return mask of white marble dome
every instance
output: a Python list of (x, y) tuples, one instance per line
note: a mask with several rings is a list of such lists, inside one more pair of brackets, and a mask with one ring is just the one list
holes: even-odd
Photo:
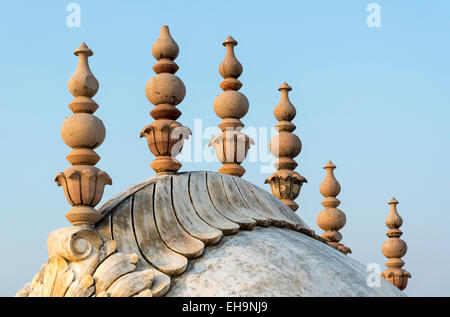
[(202, 257), (191, 261), (185, 273), (172, 279), (172, 285), (166, 296), (269, 296), (374, 296), (401, 296), (404, 294), (382, 278), (380, 287), (368, 287), (366, 283), (367, 275), (366, 269), (362, 264), (347, 256), (307, 236), (293, 231), (274, 227), (264, 228), (257, 227), (252, 232), (243, 231), (233, 236), (224, 237), (221, 242), (206, 249)]
[(16, 296), (243, 296), (403, 296), (402, 292), (382, 278), (379, 287), (369, 287), (366, 282), (368, 275), (365, 266), (329, 246), (318, 236), (289, 208), (266, 191), (238, 177), (209, 172), (189, 172), (155, 177), (129, 189), (113, 198), (100, 209), (103, 217), (94, 228), (67, 227), (52, 232), (48, 239), (49, 261)]
[[(100, 233), (115, 240), (121, 252), (137, 252), (141, 268), (154, 267), (170, 281), (166, 296), (402, 296), (402, 292), (382, 279), (380, 287), (369, 288), (366, 281), (368, 274), (364, 265), (328, 246), (293, 212), (269, 193), (240, 178), (211, 172), (193, 172), (156, 177), (133, 188), (113, 199), (102, 208), (105, 217), (98, 228)], [(156, 234), (147, 233), (153, 230)]]

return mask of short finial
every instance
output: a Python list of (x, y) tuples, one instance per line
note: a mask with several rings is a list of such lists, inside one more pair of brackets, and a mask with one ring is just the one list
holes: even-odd
[(178, 55), (179, 49), (177, 44), (172, 37), (167, 26), (162, 26), (160, 35), (152, 47), (152, 56), (159, 61), (152, 67), (157, 75), (153, 76), (147, 83), (145, 90), (147, 98), (155, 107), (151, 110), (150, 114), (155, 120), (141, 131), (140, 137), (146, 137), (149, 149), (157, 157), (150, 165), (157, 175), (163, 174), (176, 173), (183, 165), (175, 158), (181, 151), (185, 139), (188, 139), (191, 132), (188, 128), (183, 126), (175, 120), (179, 118), (182, 113), (175, 107), (184, 100), (186, 90), (183, 81), (175, 75), (178, 69), (178, 65), (174, 61)]
[(222, 133), (214, 137), (208, 144), (216, 149), (216, 154), (219, 160), (223, 165), (218, 172), (225, 174), (240, 176), (244, 175), (245, 171), (241, 164), (247, 156), (248, 150), (254, 141), (240, 131), (244, 126), (240, 119), (245, 116), (249, 108), (249, 102), (245, 95), (237, 91), (242, 87), (242, 83), (238, 79), (243, 70), (242, 66), (235, 56), (234, 49), (238, 42), (230, 36), (222, 43), (227, 49), (225, 58), (219, 66), (219, 73), (224, 79), (220, 85), (221, 89), (224, 90), (214, 101), (214, 111), (219, 117), (223, 119), (219, 126), (222, 131)]
[(280, 101), (276, 106), (274, 110), (274, 116), (280, 122), (275, 126), (279, 134), (274, 136), (270, 143), (270, 149), (274, 156), (278, 158), (274, 166), (278, 170), (264, 181), (270, 184), (273, 195), (283, 202), (294, 211), (298, 210), (298, 205), (294, 200), (298, 197), (303, 183), (307, 183), (307, 179), (293, 170), (298, 166), (294, 159), (301, 151), (302, 145), (301, 141), (296, 135), (292, 133), (296, 127), (291, 121), (296, 117), (296, 110), (289, 100), (288, 91), (293, 89), (285, 82), (277, 89), (282, 92)]
[(400, 237), (403, 233), (399, 228), (403, 225), (403, 220), (398, 213), (397, 208), (398, 201), (394, 197), (387, 203), (392, 207), (389, 214), (385, 221), (386, 225), (389, 229), (386, 235), (390, 238), (382, 244), (382, 252), (388, 259), (386, 263), (387, 269), (380, 275), (401, 290), (405, 290), (409, 278), (411, 278), (411, 274), (402, 268), (405, 263), (401, 258), (407, 253), (407, 244)]
[(73, 76), (69, 79), (68, 86), (70, 91), (75, 98), (68, 106), (74, 113), (65, 120), (61, 128), (61, 134), (65, 143), (73, 149), (66, 158), (73, 165), (55, 176), (55, 180), (58, 186), (62, 186), (68, 201), (73, 207), (65, 216), (73, 225), (92, 226), (101, 219), (101, 214), (94, 207), (101, 201), (105, 185), (112, 185), (112, 180), (106, 172), (100, 170), (93, 166), (101, 159), (94, 149), (101, 145), (105, 137), (105, 128), (102, 121), (92, 114), (98, 109), (98, 104), (91, 98), (97, 93), (99, 85), (97, 80), (89, 68), (88, 57), (94, 55), (84, 42), (75, 50), (74, 54), (79, 57), (78, 65)]
[(320, 192), (325, 198), (321, 204), (326, 208), (320, 212), (317, 217), (317, 223), (320, 228), (325, 231), (322, 235), (323, 238), (327, 240), (327, 243), (345, 254), (351, 253), (351, 249), (338, 242), (342, 240), (342, 234), (338, 231), (343, 228), (346, 222), (346, 216), (341, 210), (337, 208), (340, 204), (340, 201), (335, 197), (340, 193), (341, 187), (334, 175), (334, 169), (337, 167), (330, 161), (323, 167), (327, 173), (324, 180), (320, 186)]

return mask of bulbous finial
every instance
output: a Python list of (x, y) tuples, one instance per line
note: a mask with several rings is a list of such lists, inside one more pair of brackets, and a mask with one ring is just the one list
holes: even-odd
[(159, 37), (153, 45), (152, 48), (152, 55), (158, 62), (152, 67), (156, 74), (165, 73), (175, 74), (179, 68), (177, 64), (174, 61), (177, 57), (179, 53), (179, 49), (178, 45), (172, 37), (170, 33), (168, 25), (163, 25)]
[(397, 229), (401, 227), (403, 223), (403, 220), (397, 211), (397, 205), (399, 202), (393, 197), (388, 203), (391, 207), (390, 213), (386, 219), (385, 223), (388, 228), (393, 229)]
[(288, 132), (292, 132), (297, 128), (291, 121), (295, 118), (296, 114), (296, 109), (292, 104), (289, 99), (289, 93), (292, 89), (285, 81), (278, 89), (281, 93), (281, 98), (279, 102), (274, 109), (273, 113), (275, 117), (279, 122), (276, 126), (277, 131), (281, 132), (284, 131)]
[(239, 43), (230, 36), (222, 43), (227, 49), (225, 58), (219, 66), (219, 73), (224, 79), (220, 85), (221, 89), (224, 90), (214, 101), (213, 107), (216, 114), (223, 119), (219, 126), (223, 133), (216, 136), (209, 142), (209, 146), (213, 146), (216, 150), (216, 154), (219, 160), (224, 165), (219, 169), (219, 173), (241, 176), (245, 173), (245, 170), (240, 164), (244, 161), (250, 147), (255, 142), (250, 138), (239, 131), (245, 126), (240, 120), (248, 111), (249, 107), (249, 103), (245, 95), (237, 91), (242, 87), (242, 83), (237, 79), (241, 74), (243, 69), (242, 66), (235, 56), (234, 51), (234, 47)]
[(226, 55), (223, 61), (219, 65), (219, 73), (224, 79), (220, 85), (221, 89), (225, 91), (231, 90), (238, 91), (242, 87), (242, 83), (238, 79), (243, 72), (243, 68), (241, 64), (237, 59), (234, 52), (234, 47), (239, 43), (230, 36), (222, 43), (226, 48)]
[(295, 130), (295, 125), (289, 121), (295, 118), (296, 112), (295, 108), (291, 103), (288, 96), (288, 92), (293, 89), (285, 82), (278, 89), (281, 93), (281, 97), (280, 101), (276, 106), (273, 113), (275, 117), (279, 122), (275, 127), (280, 133), (274, 136), (270, 142), (269, 146), (272, 153), (278, 159), (274, 166), (278, 170), (264, 181), (270, 184), (273, 195), (282, 201), (294, 211), (298, 209), (298, 205), (294, 201), (299, 194), (303, 183), (307, 183), (307, 179), (293, 170), (298, 166), (294, 159), (300, 152), (302, 147), (301, 141), (296, 135), (291, 133)]
[(178, 45), (171, 35), (168, 25), (161, 26), (161, 31), (159, 37), (155, 42), (152, 47), (152, 54), (155, 59), (159, 60), (162, 58), (166, 58), (171, 60), (175, 60), (179, 53), (179, 49)]
[(390, 238), (382, 244), (382, 253), (388, 258), (386, 265), (389, 268), (380, 275), (401, 290), (403, 290), (407, 287), (408, 278), (411, 278), (411, 274), (402, 268), (405, 263), (401, 258), (407, 253), (407, 244), (399, 237), (404, 233), (399, 229), (403, 223), (403, 221), (397, 211), (397, 207), (398, 201), (393, 197), (388, 203), (391, 207), (390, 212), (385, 222), (389, 229), (386, 235)]
[(91, 98), (96, 94), (99, 88), (99, 84), (97, 80), (91, 71), (89, 65), (88, 61), (88, 57), (93, 55), (92, 49), (91, 51), (84, 42), (74, 51), (74, 55), (79, 56), (78, 65), (73, 75), (69, 80), (68, 84), (69, 90), (74, 97), (82, 96), (86, 97)]
[[(228, 78), (232, 78), (236, 79), (243, 73), (243, 68), (241, 64), (237, 59), (234, 52), (234, 47), (239, 43), (230, 36), (222, 44), (227, 48), (226, 55), (224, 59), (219, 66), (219, 73), (224, 79)], [(236, 88), (232, 90), (238, 90), (240, 88)]]
[(339, 183), (336, 179), (334, 175), (334, 170), (336, 167), (331, 161), (327, 161), (329, 162), (323, 167), (326, 171), (326, 176), (323, 182), (321, 183), (320, 188), (320, 193), (325, 197), (335, 197), (340, 193), (341, 187)]
[(340, 201), (335, 197), (340, 193), (341, 187), (334, 175), (334, 169), (337, 167), (330, 161), (329, 161), (324, 167), (327, 173), (324, 180), (320, 186), (320, 192), (325, 198), (321, 204), (326, 208), (320, 212), (317, 217), (317, 223), (320, 228), (325, 231), (322, 235), (323, 238), (327, 240), (327, 243), (345, 254), (351, 253), (351, 249), (338, 242), (342, 240), (342, 234), (338, 231), (345, 226), (346, 218), (344, 212), (337, 208), (340, 204)]
[(152, 47), (152, 56), (159, 61), (152, 67), (156, 74), (148, 81), (145, 89), (146, 97), (156, 107), (151, 110), (150, 115), (156, 120), (144, 128), (141, 132), (140, 137), (146, 137), (149, 149), (157, 157), (151, 164), (152, 169), (158, 174), (176, 173), (181, 167), (181, 163), (175, 158), (181, 151), (184, 140), (188, 138), (191, 133), (189, 129), (183, 126), (175, 120), (179, 118), (181, 113), (176, 107), (184, 98), (186, 93), (186, 89), (182, 80), (174, 74), (178, 70), (178, 66), (173, 60), (178, 56), (179, 50), (178, 46), (170, 34), (168, 26), (162, 26), (160, 35)]
[(61, 135), (65, 143), (73, 149), (66, 158), (73, 165), (57, 175), (55, 179), (57, 185), (63, 187), (67, 200), (74, 207), (67, 213), (66, 217), (73, 225), (86, 226), (92, 226), (101, 218), (101, 214), (94, 208), (100, 201), (103, 194), (104, 186), (112, 184), (112, 180), (106, 172), (100, 170), (93, 166), (101, 159), (94, 149), (101, 145), (105, 137), (106, 131), (102, 121), (92, 114), (98, 109), (98, 104), (90, 98), (96, 94), (99, 87), (98, 82), (89, 68), (88, 57), (94, 55), (84, 42), (73, 53), (79, 58), (77, 68), (68, 84), (70, 92), (76, 97), (68, 106), (74, 113), (63, 122), (61, 129)]

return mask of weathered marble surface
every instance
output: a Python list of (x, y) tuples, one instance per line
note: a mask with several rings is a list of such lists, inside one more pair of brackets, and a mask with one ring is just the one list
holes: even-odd
[(308, 234), (320, 240), (304, 222), (284, 204), (265, 191), (238, 177), (211, 172), (199, 171), (160, 176), (148, 180), (113, 198), (100, 209), (104, 218), (96, 225), (96, 231), (106, 240), (114, 240), (121, 252), (138, 254), (139, 258), (137, 265), (138, 269), (155, 268), (167, 277), (173, 276), (181, 275), (185, 270), (189, 259), (200, 257), (206, 248), (219, 242), (223, 236), (236, 234), (242, 230), (251, 230), (259, 226), (265, 227), (272, 225)]
[(330, 247), (298, 232), (273, 227), (265, 228), (256, 227), (253, 231), (240, 231), (237, 235), (223, 237), (218, 244), (208, 247), (200, 258), (190, 261), (187, 270), (181, 276), (172, 278), (172, 285), (166, 296), (405, 296), (398, 289), (381, 278), (381, 287), (370, 288), (366, 285), (367, 273), (366, 268), (360, 263)]
[(326, 244), (324, 239), (319, 237), (286, 205), (264, 190), (236, 176), (224, 175), (212, 172), (189, 172), (155, 177), (129, 189), (113, 198), (100, 209), (103, 218), (94, 228), (70, 227), (51, 232), (48, 241), (49, 260), (32, 280), (16, 296), (163, 296), (167, 294), (173, 296), (389, 296), (403, 295), (393, 286), (381, 279), (382, 287), (371, 289), (366, 286), (367, 273), (363, 265), (345, 256)]

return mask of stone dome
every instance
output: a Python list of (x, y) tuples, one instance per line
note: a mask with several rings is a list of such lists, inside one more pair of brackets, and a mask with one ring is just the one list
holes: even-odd
[(187, 172), (175, 174), (156, 176), (127, 190), (113, 198), (100, 208), (102, 218), (93, 228), (71, 227), (59, 229), (51, 233), (48, 239), (49, 261), (16, 296), (272, 296), (403, 296), (402, 292), (382, 278), (380, 287), (367, 287), (367, 272), (363, 265), (326, 244), (325, 240), (318, 236), (288, 207), (266, 191), (238, 177), (211, 172)]
[[(285, 205), (264, 190), (238, 177), (209, 172), (190, 172), (171, 175), (157, 176), (128, 190), (112, 199), (101, 208), (104, 218), (97, 227), (98, 234), (115, 241), (120, 252), (135, 253), (139, 256), (137, 266), (138, 270), (153, 268), (158, 271), (160, 286), (166, 296), (402, 296), (402, 292), (381, 278), (381, 287), (370, 288), (366, 285), (367, 273), (365, 266), (329, 246), (319, 237), (294, 213)], [(152, 292), (159, 286), (155, 279)]]

